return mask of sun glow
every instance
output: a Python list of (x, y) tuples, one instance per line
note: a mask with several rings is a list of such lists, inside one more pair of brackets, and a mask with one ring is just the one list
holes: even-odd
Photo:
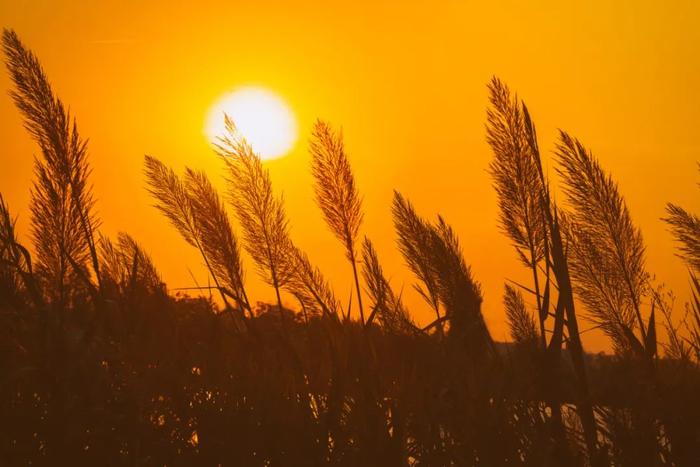
[(267, 160), (278, 158), (287, 154), (293, 147), (297, 139), (297, 128), (296, 121), (292, 112), (285, 102), (278, 96), (267, 89), (256, 87), (244, 87), (224, 96), (217, 101), (209, 112), (204, 130), (212, 142), (225, 133), (224, 114), (228, 115), (233, 121), (240, 132), (252, 146), (253, 150), (259, 154), (262, 159)]

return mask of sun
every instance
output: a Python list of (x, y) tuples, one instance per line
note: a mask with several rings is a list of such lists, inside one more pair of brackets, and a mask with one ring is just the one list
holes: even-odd
[(205, 132), (210, 141), (214, 142), (225, 133), (224, 114), (228, 115), (241, 133), (251, 145), (254, 151), (259, 154), (262, 159), (267, 160), (278, 158), (287, 154), (293, 147), (297, 139), (297, 126), (295, 118), (290, 108), (280, 97), (270, 90), (259, 87), (243, 87), (221, 97), (211, 108), (206, 119)]

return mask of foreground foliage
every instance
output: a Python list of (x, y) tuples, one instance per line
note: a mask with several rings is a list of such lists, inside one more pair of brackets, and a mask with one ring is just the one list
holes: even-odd
[[(38, 60), (12, 31), (4, 31), (3, 45), (14, 86), (13, 98), (39, 148), (31, 205), (32, 252), (15, 234), (15, 220), (0, 194), (0, 461), (7, 465), (386, 465), (692, 466), (700, 456), (700, 282), (697, 278), (700, 238), (698, 217), (669, 203), (666, 221), (680, 244), (679, 255), (689, 265), (693, 296), (684, 319), (673, 318), (673, 298), (647, 271), (643, 238), (614, 179), (580, 141), (562, 131), (555, 155), (566, 204), (559, 207), (552, 196), (529, 109), (498, 79), (491, 80), (486, 136), (495, 156), (490, 167), (501, 210), (500, 224), (532, 278), (532, 284), (506, 284), (503, 304), (513, 343), (495, 343), (482, 314), (482, 287), (463, 254), (457, 234), (444, 217), (424, 218), (403, 194), (395, 192), (391, 209), (400, 252), (417, 280), (413, 286), (436, 316), (428, 326), (419, 328), (381, 267), (380, 256), (369, 237), (360, 242), (363, 208), (341, 133), (320, 120), (315, 127), (311, 147), (316, 200), (329, 228), (341, 242), (353, 272), (355, 298), (344, 308), (324, 275), (294, 243), (282, 197), (275, 194), (268, 171), (229, 119), (217, 150), (227, 170), (228, 196), (220, 196), (206, 174), (187, 169), (182, 177), (153, 156), (145, 159), (146, 185), (156, 207), (200, 255), (213, 282), (209, 299), (170, 294), (150, 257), (134, 238), (123, 232), (114, 240), (101, 236), (91, 191), (87, 146), (74, 121), (52, 89)], [(276, 305), (254, 304), (246, 291), (242, 250), (251, 257), (260, 276), (276, 293)], [(591, 356), (584, 352), (579, 329), (583, 317), (610, 336), (614, 356)], [(299, 304), (297, 311), (283, 306), (283, 295)], [(228, 216), (227, 201), (236, 215), (237, 225)]]

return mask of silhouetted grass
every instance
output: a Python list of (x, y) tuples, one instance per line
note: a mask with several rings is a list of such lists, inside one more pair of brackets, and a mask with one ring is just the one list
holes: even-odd
[(664, 220), (669, 224), (676, 239), (680, 244), (680, 255), (696, 272), (700, 273), (700, 218), (678, 206), (668, 202), (667, 207), (667, 216)]
[[(618, 352), (637, 351), (645, 348), (648, 333), (653, 331), (649, 329), (642, 315), (642, 301), (650, 295), (650, 279), (645, 267), (645, 250), (640, 229), (634, 226), (628, 209), (613, 180), (579, 141), (562, 132), (557, 154), (560, 165), (558, 169), (564, 182), (564, 189), (572, 209), (567, 219), (567, 232), (570, 237), (572, 274), (578, 288), (577, 293), (591, 314), (593, 319), (612, 339)], [(633, 330), (639, 331), (641, 339), (635, 337)]]
[(99, 265), (94, 235), (100, 223), (94, 211), (94, 201), (88, 180), (90, 169), (87, 158), (87, 142), (79, 136), (76, 124), (60, 100), (56, 97), (36, 56), (23, 45), (14, 31), (5, 29), (3, 33), (3, 45), (8, 70), (15, 86), (10, 95), (24, 118), (24, 126), (40, 147), (42, 157), (34, 159), (35, 177), (31, 201), (33, 239), (38, 258), (37, 271), (41, 276), (42, 283), (54, 296), (59, 303), (70, 303), (69, 283), (81, 280), (84, 286), (91, 287), (87, 265), (90, 261), (96, 278), (100, 285)]
[(360, 319), (361, 323), (365, 324), (365, 318), (356, 261), (356, 243), (363, 216), (360, 197), (358, 193), (352, 172), (345, 150), (341, 133), (334, 133), (328, 124), (319, 120), (314, 127), (310, 149), (312, 157), (312, 170), (316, 182), (315, 186), (316, 200), (330, 229), (343, 244), (346, 250), (346, 255), (352, 267)]
[(218, 146), (218, 151), (228, 170), (229, 197), (244, 232), (245, 245), (246, 249), (257, 265), (261, 278), (274, 287), (277, 296), (278, 308), (282, 311), (282, 302), (279, 290), (285, 286), (293, 275), (294, 265), (291, 242), (288, 231), (288, 224), (282, 198), (274, 195), (272, 191), (272, 184), (267, 169), (263, 168), (261, 158), (254, 153), (251, 147), (238, 133), (233, 122), (226, 116), (227, 134), (222, 137)]
[[(500, 223), (532, 277), (532, 285), (506, 284), (503, 304), (513, 343), (494, 343), (482, 313), (482, 292), (453, 228), (439, 214), (433, 221), (419, 215), (409, 200), (396, 191), (391, 208), (399, 250), (417, 279), (415, 287), (437, 318), (422, 330), (387, 278), (371, 241), (365, 237), (359, 257), (356, 245), (362, 218), (360, 199), (340, 135), (319, 121), (311, 148), (317, 202), (353, 267), (360, 320), (351, 319), (350, 306), (344, 311), (326, 277), (293, 242), (282, 198), (274, 193), (269, 173), (229, 119), (218, 150), (228, 173), (229, 197), (238, 222), (231, 222), (225, 205), (205, 173), (186, 169), (183, 178), (154, 157), (145, 158), (146, 185), (158, 208), (188, 243), (198, 249), (225, 307), (208, 299), (169, 294), (153, 261), (135, 239), (121, 232), (114, 241), (100, 235), (90, 188), (86, 147), (35, 58), (11, 31), (4, 31), (3, 44), (15, 88), (13, 97), (41, 151), (31, 199), (33, 252), (21, 245), (9, 208), (0, 194), (0, 462), (4, 465), (283, 465), (684, 466), (697, 464), (700, 445), (700, 281), (691, 273), (693, 296), (686, 319), (674, 319), (671, 293), (653, 284), (644, 264), (644, 246), (617, 184), (583, 145), (563, 132), (555, 155), (569, 209), (556, 206), (543, 165), (533, 122), (526, 106), (497, 79), (491, 81), (486, 135), (495, 155), (490, 167), (501, 210)], [(615, 356), (586, 355), (581, 344), (575, 296), (612, 339)], [(691, 268), (697, 267), (697, 217), (669, 204), (667, 221), (681, 244), (680, 254)], [(277, 293), (277, 305), (257, 304), (246, 294), (244, 265), (237, 230), (260, 275)], [(663, 317), (667, 341), (656, 332), (656, 316)], [(282, 293), (299, 304), (298, 310), (283, 307)], [(360, 303), (363, 284), (369, 306), (366, 318)], [(525, 294), (535, 295), (533, 308)]]
[[(565, 430), (560, 396), (561, 390), (561, 361), (562, 347), (565, 341), (577, 379), (578, 395), (576, 403), (577, 414), (591, 465), (603, 464), (604, 453), (598, 448), (598, 432), (590, 395), (569, 269), (568, 258), (561, 227), (561, 212), (551, 198), (549, 181), (544, 172), (535, 127), (525, 103), (510, 97), (510, 91), (499, 79), (493, 78), (489, 84), (491, 107), (487, 112), (487, 139), (494, 153), (494, 160), (490, 167), (500, 204), (502, 226), (513, 242), (520, 258), (532, 273), (534, 289), (519, 286), (535, 294), (541, 339), (538, 363), (534, 368), (551, 414), (549, 425), (555, 444), (549, 461), (561, 464), (571, 463), (573, 454), (565, 442)], [(544, 289), (540, 291), (540, 274), (544, 275)], [(540, 259), (544, 264), (544, 268), (539, 267)]]
[(385, 276), (376, 250), (369, 239), (365, 237), (363, 244), (362, 256), (363, 274), (368, 294), (373, 302), (371, 312), (366, 324), (370, 326), (376, 316), (384, 328), (399, 333), (410, 333), (419, 331), (401, 300), (401, 297), (396, 295)]

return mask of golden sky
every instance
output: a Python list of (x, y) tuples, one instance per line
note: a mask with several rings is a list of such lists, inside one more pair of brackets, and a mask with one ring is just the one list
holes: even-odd
[[(501, 299), (504, 278), (529, 280), (507, 239), (498, 231), (496, 197), (486, 170), (492, 154), (485, 141), (486, 84), (493, 74), (502, 78), (526, 100), (537, 124), (541, 147), (549, 157), (559, 127), (580, 138), (615, 176), (647, 243), (649, 269), (676, 292), (678, 315), (688, 297), (687, 273), (660, 218), (668, 200), (700, 213), (699, 176), (695, 162), (700, 160), (700, 3), (693, 1), (489, 2), (447, 1), (199, 1), (0, 1), (0, 25), (13, 28), (40, 58), (58, 95), (71, 107), (83, 136), (89, 137), (94, 187), (105, 234), (126, 230), (149, 250), (171, 288), (194, 285), (188, 267), (202, 285), (207, 281), (197, 255), (154, 208), (144, 188), (143, 155), (148, 152), (180, 170), (186, 165), (205, 169), (223, 190), (223, 171), (203, 132), (207, 112), (220, 96), (242, 85), (259, 85), (282, 95), (298, 118), (300, 139), (288, 157), (267, 163), (277, 191), (284, 193), (294, 239), (331, 279), (344, 303), (351, 289), (351, 273), (340, 244), (326, 227), (314, 202), (307, 146), (311, 125), (317, 116), (342, 127), (366, 210), (363, 233), (373, 238), (394, 288), (401, 289), (418, 321), (426, 321), (431, 315), (410, 289), (412, 280), (396, 248), (389, 208), (394, 187), (410, 198), (422, 215), (443, 214), (459, 233), (465, 255), (485, 292), (484, 312), (496, 340), (507, 338)], [(6, 92), (0, 93), (0, 189), (19, 218), (19, 231), (27, 233), (32, 157), (38, 150), (21, 127), (20, 117)], [(249, 266), (247, 276), (251, 298), (266, 301), (273, 296)], [(590, 351), (609, 348), (602, 336), (588, 333), (585, 342)], [(8, 91), (11, 82), (3, 69), (0, 88)]]

